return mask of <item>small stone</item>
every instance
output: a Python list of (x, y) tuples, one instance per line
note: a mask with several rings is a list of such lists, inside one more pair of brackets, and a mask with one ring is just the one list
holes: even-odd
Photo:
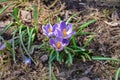
[(28, 11), (22, 10), (20, 11), (21, 17), (21, 19), (27, 22), (31, 22), (32, 18), (31, 13)]
[(59, 73), (56, 75), (59, 77), (65, 77), (67, 75), (63, 72)]
[(77, 79), (79, 80), (92, 80), (90, 78), (86, 77), (82, 77), (82, 78)]
[(43, 62), (46, 62), (48, 59), (48, 55), (44, 55), (39, 59)]

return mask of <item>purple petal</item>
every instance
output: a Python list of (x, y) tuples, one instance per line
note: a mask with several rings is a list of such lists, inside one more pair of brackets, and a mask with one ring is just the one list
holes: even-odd
[(48, 30), (51, 26), (52, 25), (48, 23), (46, 26), (46, 27)]
[(63, 35), (61, 31), (60, 30), (56, 30), (55, 35), (56, 33), (56, 37), (62, 37)]
[(48, 23), (46, 26), (47, 32), (50, 32), (48, 30), (53, 27), (52, 26), (52, 25)]
[(31, 59), (27, 57), (25, 57), (25, 61), (24, 59), (25, 65), (31, 65)]
[(57, 37), (56, 38), (56, 42), (59, 42), (57, 41), (62, 42), (63, 38)]
[(52, 29), (53, 33), (58, 27), (58, 24), (54, 24), (53, 27), (53, 31)]
[(43, 33), (47, 32), (46, 26), (42, 26)]
[(65, 27), (67, 26), (65, 21), (62, 21), (60, 24), (60, 28), (63, 32), (63, 29), (67, 28)]
[(0, 45), (0, 50), (3, 50), (6, 46), (7, 45), (4, 44)]
[(73, 30), (70, 34), (74, 35), (76, 32), (74, 31)]
[(69, 40), (67, 39), (63, 39), (63, 45), (66, 46), (69, 44)]
[(47, 36), (48, 36), (48, 26), (42, 26), (43, 34)]
[(49, 43), (50, 41), (50, 45), (52, 45), (52, 46), (56, 44), (54, 39), (52, 38), (50, 38)]

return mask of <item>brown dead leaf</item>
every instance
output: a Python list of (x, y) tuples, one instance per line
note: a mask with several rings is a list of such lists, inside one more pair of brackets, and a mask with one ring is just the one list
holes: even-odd
[(31, 13), (29, 11), (21, 10), (20, 12), (20, 16), (23, 21), (27, 22), (31, 22), (32, 18)]

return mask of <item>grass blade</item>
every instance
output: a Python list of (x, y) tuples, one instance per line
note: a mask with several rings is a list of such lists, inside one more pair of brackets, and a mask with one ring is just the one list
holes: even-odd
[(80, 26), (80, 28), (77, 33), (77, 34), (83, 30), (84, 28), (89, 27), (87, 26), (97, 21), (94, 19), (95, 20), (91, 20), (87, 22)]
[(56, 58), (59, 63), (60, 63), (60, 54), (57, 50), (56, 53), (57, 57)]
[(16, 55), (15, 48), (15, 36), (18, 30), (15, 30), (13, 34), (12, 41), (12, 49), (13, 59), (15, 63), (16, 63), (15, 53)]
[(60, 17), (57, 17), (57, 22), (61, 23), (60, 22), (62, 21)]
[(55, 75), (56, 74), (52, 73), (53, 80), (58, 80)]
[(79, 14), (73, 14), (66, 22), (67, 25), (72, 19), (73, 18)]
[(38, 6), (34, 5), (34, 11), (33, 15), (34, 19), (34, 24), (36, 31), (37, 29), (38, 18), (38, 14), (37, 7)]
[(93, 40), (94, 36), (91, 36), (87, 41), (87, 43), (86, 41), (84, 45), (83, 48), (87, 47), (92, 40)]
[(107, 60), (112, 61), (116, 61), (120, 62), (120, 59), (116, 59), (107, 57), (103, 57), (93, 56), (92, 59), (95, 60)]
[(0, 0), (0, 2), (5, 2), (10, 0)]
[[(67, 50), (72, 52), (74, 57), (75, 53), (76, 54), (73, 48), (67, 47), (65, 47)], [(77, 47), (76, 45), (75, 49)]]
[(119, 80), (120, 72), (120, 68), (118, 68), (118, 69), (115, 76), (115, 80)]
[(83, 53), (87, 59), (88, 58), (90, 61), (91, 59), (91, 58), (89, 54), (85, 53)]
[(68, 55), (70, 64), (72, 64), (73, 60), (72, 55), (69, 53)]
[(26, 48), (23, 42), (23, 36), (22, 31), (23, 25), (21, 25), (19, 30), (20, 42), (23, 48), (26, 53), (34, 63), (35, 64), (36, 64), (34, 60), (30, 55), (30, 54)]
[(17, 23), (18, 22), (19, 22), (18, 16), (18, 12), (19, 12), (18, 8), (14, 8), (13, 13), (14, 11), (14, 17)]
[(49, 62), (49, 80), (52, 80), (52, 64), (53, 63)]
[(0, 32), (0, 36), (1, 35), (7, 31), (13, 24), (14, 23), (11, 23), (9, 24), (3, 29), (4, 30)]
[(72, 39), (73, 46), (76, 47), (77, 46), (76, 41), (76, 39), (73, 35), (71, 39)]
[(0, 10), (0, 16), (8, 7), (12, 4), (9, 4), (7, 5), (1, 9)]
[(82, 35), (86, 35), (95, 34), (92, 32), (86, 32), (82, 31), (74, 35), (77, 36)]
[(68, 65), (72, 64), (73, 60), (71, 53), (66, 49), (65, 50), (66, 54), (68, 54), (68, 58), (66, 62)]
[(52, 52), (51, 50), (49, 61), (52, 62), (56, 57), (57, 56), (55, 52), (54, 54), (54, 49)]
[(49, 80), (52, 80), (52, 61), (53, 61), (55, 57), (53, 56), (54, 50), (52, 50), (50, 54), (49, 61)]
[(27, 33), (29, 37), (28, 38), (28, 46), (27, 47), (29, 51), (30, 49), (30, 44), (31, 40), (30, 31), (29, 27), (27, 27)]
[(84, 63), (86, 61), (85, 56), (81, 55), (81, 57)]

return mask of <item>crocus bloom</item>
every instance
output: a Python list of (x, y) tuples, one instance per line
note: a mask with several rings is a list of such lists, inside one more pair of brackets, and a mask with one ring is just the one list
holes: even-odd
[(74, 34), (76, 33), (72, 30), (72, 24), (68, 24), (67, 26), (66, 22), (62, 21), (59, 26), (59, 28), (57, 28), (57, 30), (55, 32), (56, 37), (67, 39), (69, 38)]
[(43, 33), (45, 35), (49, 37), (54, 36), (54, 32), (58, 26), (57, 24), (53, 25), (53, 28), (51, 24), (47, 24), (47, 25), (42, 27)]
[(0, 50), (2, 50), (7, 46), (5, 44), (0, 44)]
[(58, 51), (60, 51), (64, 49), (64, 47), (68, 45), (69, 44), (69, 40), (67, 39), (65, 39), (59, 38), (58, 37), (54, 39), (52, 37), (50, 40), (50, 45)]
[(27, 57), (25, 57), (24, 62), (26, 66), (29, 65), (31, 65), (31, 59)]

